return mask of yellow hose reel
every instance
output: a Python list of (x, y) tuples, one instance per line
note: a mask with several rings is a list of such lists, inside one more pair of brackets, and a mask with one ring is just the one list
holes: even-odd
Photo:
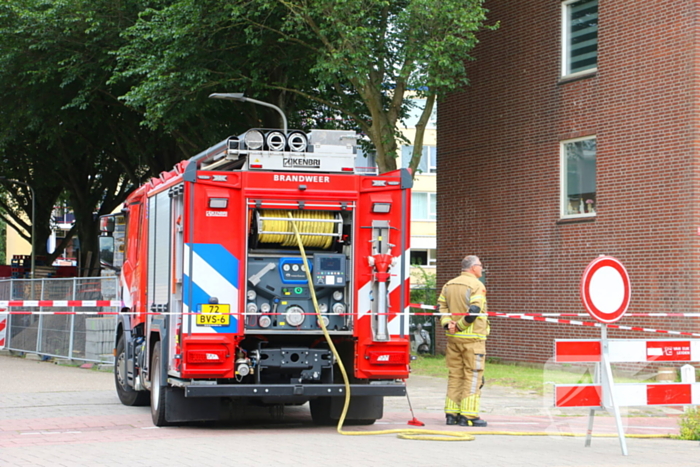
[(304, 210), (293, 211), (277, 210), (264, 210), (255, 212), (259, 242), (266, 244), (279, 244), (283, 247), (290, 247), (297, 246), (297, 242), (290, 217), (294, 218), (304, 247), (326, 249), (330, 248), (333, 243), (333, 239), (340, 236), (342, 231), (342, 219), (340, 214), (326, 211)]

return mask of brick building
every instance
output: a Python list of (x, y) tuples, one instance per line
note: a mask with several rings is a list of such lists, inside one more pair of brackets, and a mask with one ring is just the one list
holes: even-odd
[[(614, 256), (626, 266), (632, 283), (632, 296), (628, 313), (664, 312), (683, 313), (700, 311), (700, 262), (697, 255), (700, 247), (700, 73), (698, 56), (700, 2), (693, 0), (666, 2), (642, 2), (635, 0), (528, 0), (515, 3), (504, 0), (488, 0), (489, 20), (501, 22), (499, 30), (482, 32), (468, 69), (471, 85), (447, 97), (438, 108), (439, 129), (437, 143), (439, 158), (437, 209), (438, 286), (458, 273), (460, 257), (473, 252), (483, 260), (490, 310), (501, 312), (584, 312), (579, 293), (580, 276), (588, 263), (602, 253)], [(489, 355), (510, 361), (545, 362), (552, 355), (552, 338), (600, 337), (599, 329), (492, 317)], [(698, 318), (623, 318), (618, 324), (684, 331), (700, 332)], [(658, 334), (624, 332), (624, 337), (661, 338)]]

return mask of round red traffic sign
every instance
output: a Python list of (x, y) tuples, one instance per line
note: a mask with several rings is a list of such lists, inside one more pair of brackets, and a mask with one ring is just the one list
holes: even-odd
[(625, 268), (619, 260), (610, 256), (600, 256), (591, 262), (585, 270), (582, 277), (580, 289), (582, 302), (587, 312), (595, 319), (603, 323), (612, 323), (618, 321), (628, 309), (631, 291), (629, 276)]

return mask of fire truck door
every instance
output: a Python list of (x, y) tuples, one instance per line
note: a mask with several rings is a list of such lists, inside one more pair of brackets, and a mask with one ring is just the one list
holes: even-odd
[(163, 191), (148, 199), (148, 275), (147, 296), (149, 312), (147, 323), (147, 335), (149, 339), (156, 338), (155, 333), (161, 334), (158, 338), (163, 338), (167, 327), (170, 304), (171, 262), (173, 258), (171, 254), (173, 238), (172, 234), (171, 199), (169, 191)]
[[(184, 184), (180, 184), (170, 189), (171, 199), (171, 220), (172, 226), (171, 230), (172, 240), (171, 276), (170, 301), (170, 316), (168, 333), (171, 338), (169, 339), (170, 349), (169, 355), (173, 356), (178, 352), (175, 352), (176, 340), (179, 339), (179, 331), (182, 325), (183, 297), (183, 276), (184, 242)], [(174, 364), (171, 358), (170, 365)]]

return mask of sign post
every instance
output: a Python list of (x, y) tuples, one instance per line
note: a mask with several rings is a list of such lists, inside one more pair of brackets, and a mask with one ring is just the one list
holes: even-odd
[(587, 434), (586, 435), (585, 447), (590, 447), (595, 411), (603, 409), (608, 411), (612, 410), (615, 417), (622, 454), (628, 455), (625, 436), (620, 413), (613, 389), (613, 378), (610, 361), (609, 343), (607, 337), (607, 324), (616, 322), (623, 316), (629, 306), (631, 291), (629, 276), (621, 262), (610, 256), (602, 255), (590, 262), (582, 276), (580, 288), (582, 302), (585, 309), (593, 318), (602, 323), (601, 330), (601, 360), (597, 366), (595, 374), (595, 383), (600, 385), (603, 389), (602, 406), (590, 408)]

